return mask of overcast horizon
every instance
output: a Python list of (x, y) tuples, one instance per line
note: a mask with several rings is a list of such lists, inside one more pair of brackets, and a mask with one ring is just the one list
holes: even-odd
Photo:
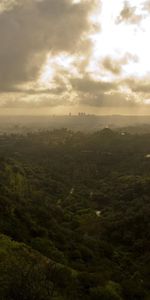
[(149, 59), (150, 47), (148, 43), (150, 23), (150, 1), (146, 0), (131, 1), (117, 0), (16, 0), (1, 0), (0, 7), (0, 38), (1, 42), (0, 51), (0, 115), (47, 115), (52, 114), (65, 115), (70, 113), (77, 114), (82, 111), (88, 114), (107, 115), (115, 114), (130, 115), (150, 115), (150, 63)]

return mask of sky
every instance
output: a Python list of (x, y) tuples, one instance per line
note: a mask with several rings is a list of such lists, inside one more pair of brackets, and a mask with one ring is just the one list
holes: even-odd
[(150, 33), (150, 0), (132, 0), (128, 1), (120, 0), (0, 0), (0, 114), (33, 114), (37, 115), (50, 114), (63, 114), (83, 112), (90, 114), (150, 114), (150, 45), (149, 41)]

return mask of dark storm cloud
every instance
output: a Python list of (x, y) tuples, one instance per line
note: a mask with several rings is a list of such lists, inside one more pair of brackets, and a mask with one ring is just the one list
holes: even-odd
[(125, 22), (126, 23), (133, 24), (137, 24), (142, 20), (142, 16), (137, 14), (136, 13), (136, 8), (135, 6), (131, 6), (130, 3), (131, 2), (125, 1), (124, 6), (121, 12), (120, 11), (120, 15), (117, 20), (117, 23)]
[(88, 21), (88, 15), (95, 3), (95, 1), (87, 1), (76, 4), (72, 4), (71, 0), (29, 0), (23, 1), (16, 1), (16, 5), (0, 14), (0, 89), (5, 89), (16, 84), (35, 79), (41, 67), (45, 60), (47, 52), (51, 51), (52, 54), (56, 54), (61, 51), (73, 52), (77, 50), (82, 38), (83, 40), (84, 33), (90, 29), (90, 25)]

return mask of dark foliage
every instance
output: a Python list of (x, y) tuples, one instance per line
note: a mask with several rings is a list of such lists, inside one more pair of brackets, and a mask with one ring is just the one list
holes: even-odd
[(149, 300), (150, 290), (150, 157), (150, 134), (134, 135), (117, 133), (107, 129), (92, 134), (74, 133), (65, 129), (60, 130), (40, 132), (26, 135), (6, 135), (0, 137), (0, 271), (0, 295), (2, 300), (47, 300), (51, 299), (62, 300), (74, 299), (101, 300)]

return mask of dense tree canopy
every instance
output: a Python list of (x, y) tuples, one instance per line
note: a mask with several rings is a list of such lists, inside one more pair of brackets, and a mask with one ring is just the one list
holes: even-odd
[(64, 300), (72, 299), (99, 300), (150, 300), (150, 180), (150, 134), (137, 135), (123, 134), (106, 129), (90, 134), (85, 134), (81, 132), (74, 133), (65, 129), (59, 130), (31, 133), (24, 135), (1, 135), (0, 140), (0, 294), (2, 300), (47, 300), (51, 299)]

